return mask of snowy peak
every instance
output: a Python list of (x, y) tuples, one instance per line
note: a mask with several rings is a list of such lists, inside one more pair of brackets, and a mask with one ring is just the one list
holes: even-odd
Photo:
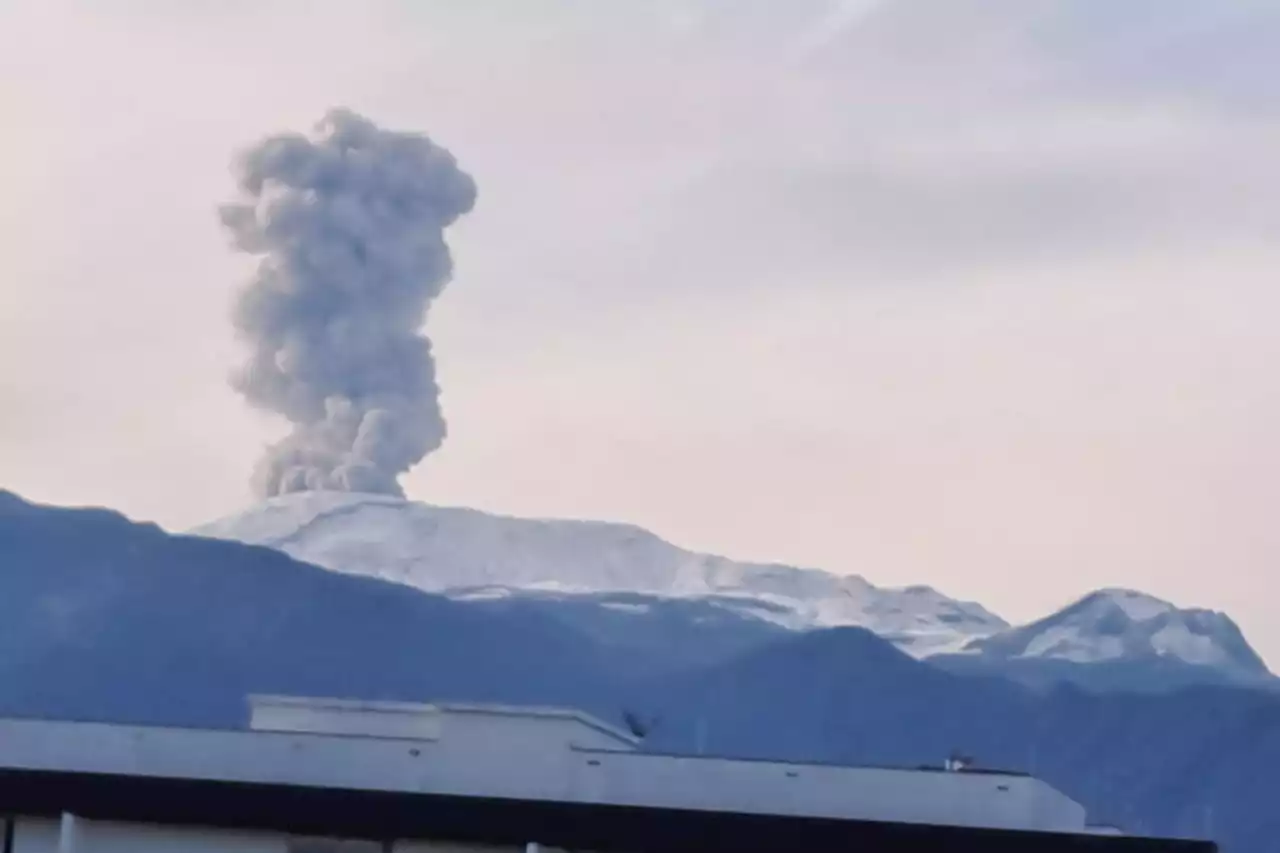
[(637, 526), (586, 521), (528, 519), (500, 516), (464, 508), (438, 507), (380, 495), (328, 492), (308, 492), (275, 497), (245, 512), (195, 530), (196, 534), (268, 546), (336, 571), (373, 575), (433, 591), (478, 587), (503, 587), (580, 591), (699, 592), (731, 578), (733, 569), (718, 565), (729, 561), (682, 551)]
[(792, 630), (850, 626), (867, 628), (916, 658), (932, 658), (953, 668), (1052, 674), (1051, 681), (1086, 664), (1092, 673), (1139, 667), (1161, 682), (1229, 681), (1254, 683), (1269, 676), (1266, 667), (1228, 616), (1205, 610), (1183, 609), (1143, 593), (1120, 589), (1100, 590), (1037, 622), (1014, 628), (978, 604), (953, 599), (930, 587), (881, 588), (859, 576), (774, 564), (752, 563), (684, 550), (639, 527), (607, 522), (513, 518), (462, 508), (439, 507), (386, 496), (330, 492), (309, 492), (281, 496), (196, 530), (196, 534), (269, 547), (337, 572), (377, 577), (457, 599), (488, 600), (535, 596), (540, 600), (626, 594), (628, 608), (660, 610), (680, 598), (732, 618), (748, 617)]
[(602, 522), (525, 519), (499, 516), (468, 509), (439, 507), (378, 495), (314, 492), (285, 495), (193, 531), (198, 535), (235, 540), (285, 551), (296, 558), (340, 572), (380, 577), (425, 590), (455, 595), (500, 594), (502, 590), (563, 594), (626, 592), (665, 597), (699, 597), (714, 601), (715, 605), (795, 629), (852, 625), (869, 628), (917, 657), (957, 649), (976, 637), (988, 636), (1009, 625), (977, 604), (954, 600), (926, 586), (885, 590), (860, 577), (781, 565), (738, 562), (722, 557), (686, 551), (637, 526)]
[(1171, 612), (1177, 612), (1177, 608), (1168, 602), (1138, 591), (1119, 588), (1109, 588), (1099, 590), (1084, 597), (1069, 608), (1087, 612), (1105, 611), (1103, 615), (1118, 611), (1128, 619), (1140, 622), (1150, 620)]
[(1121, 589), (1108, 589), (1094, 592), (1045, 619), (972, 642), (966, 650), (996, 660), (1035, 659), (1083, 664), (1112, 663), (1148, 663), (1181, 665), (1211, 669), (1232, 680), (1256, 681), (1270, 676), (1264, 663), (1248, 644), (1238, 626), (1227, 615), (1203, 609), (1181, 609), (1168, 602), (1140, 592)]

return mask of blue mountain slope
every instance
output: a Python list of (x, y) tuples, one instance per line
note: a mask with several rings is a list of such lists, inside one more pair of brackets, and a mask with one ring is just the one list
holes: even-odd
[(624, 707), (658, 719), (648, 747), (831, 761), (936, 765), (955, 747), (975, 755), (981, 765), (1033, 771), (1086, 804), (1094, 817), (1136, 830), (1177, 835), (1213, 834), (1230, 851), (1280, 851), (1280, 812), (1273, 803), (1280, 780), (1280, 698), (1266, 691), (1205, 687), (1163, 695), (1092, 694), (1065, 688), (1037, 694), (1002, 678), (958, 675), (910, 658), (880, 638), (858, 628), (760, 634), (692, 606), (647, 613), (659, 626), (650, 632), (638, 600), (606, 596), (597, 602), (455, 601), (383, 581), (331, 573), (272, 551), (230, 542), (173, 536), (106, 511), (40, 508), (0, 491), (0, 713), (230, 726), (244, 721), (243, 695), (256, 691), (356, 697), (553, 703), (576, 706), (615, 718)]
[(708, 666), (793, 635), (793, 631), (719, 604), (715, 599), (670, 598), (642, 593), (613, 592), (590, 594), (565, 594), (525, 591), (493, 598), (483, 597), (463, 599), (476, 608), (493, 614), (540, 614), (582, 634), (625, 673), (628, 681)]
[(727, 753), (773, 758), (901, 765), (939, 764), (956, 748), (975, 757), (980, 766), (1033, 772), (1084, 803), (1094, 819), (1157, 835), (1215, 836), (1227, 851), (1280, 851), (1280, 817), (1272, 804), (1280, 783), (1280, 699), (1270, 692), (1226, 687), (1196, 687), (1165, 695), (1088, 693), (1069, 686), (1038, 695), (1002, 678), (957, 675), (907, 657), (868, 632), (848, 627), (797, 635), (729, 661), (647, 685), (633, 701), (657, 722), (647, 744), (657, 750)]
[(1269, 673), (1248, 679), (1232, 677), (1213, 667), (1191, 665), (1175, 660), (1141, 659), (1083, 663), (1049, 658), (1001, 658), (970, 654), (937, 655), (929, 660), (930, 664), (960, 675), (999, 675), (1040, 692), (1050, 691), (1061, 685), (1071, 685), (1096, 693), (1134, 693), (1166, 694), (1200, 686), (1222, 685), (1280, 692), (1280, 680)]
[(767, 757), (874, 764), (940, 765), (953, 749), (962, 748), (986, 755), (1009, 739), (1005, 728), (1011, 718), (1025, 718), (1034, 701), (1032, 695), (1001, 679), (962, 679), (912, 659), (869, 631), (859, 628), (839, 628), (801, 634), (702, 671), (679, 675), (645, 689), (646, 694), (658, 697), (661, 704), (653, 713), (666, 723), (655, 728), (652, 743), (656, 748), (685, 749), (702, 745), (708, 752)]
[(556, 619), (535, 611), (495, 613), (377, 580), (340, 575), (297, 562), (275, 551), (232, 543), (168, 535), (153, 526), (134, 524), (113, 512), (40, 508), (0, 491), (0, 712), (206, 724), (236, 724), (243, 718), (245, 694), (256, 691), (383, 698), (542, 702), (612, 709), (613, 681), (594, 646)]

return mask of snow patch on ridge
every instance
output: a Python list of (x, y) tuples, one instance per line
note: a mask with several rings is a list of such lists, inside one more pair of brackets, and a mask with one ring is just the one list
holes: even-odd
[(916, 657), (957, 650), (968, 642), (1009, 627), (1003, 620), (976, 604), (954, 600), (929, 587), (879, 588), (861, 577), (774, 564), (746, 563), (682, 549), (637, 526), (604, 522), (512, 518), (461, 508), (436, 507), (385, 496), (311, 491), (275, 497), (247, 511), (197, 529), (194, 533), (280, 549), (299, 559), (342, 572), (374, 576), (429, 591), (470, 596), (512, 595), (522, 591), (565, 594), (628, 591), (663, 597), (712, 598), (718, 606), (794, 629), (854, 625), (869, 628)]

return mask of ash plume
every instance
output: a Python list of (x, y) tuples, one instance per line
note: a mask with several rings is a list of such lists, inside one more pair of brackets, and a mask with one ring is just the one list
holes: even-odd
[(252, 349), (247, 362), (232, 378), (232, 385), (255, 407), (282, 415), (293, 425), (289, 435), (266, 451), (254, 475), (255, 489), (263, 496), (322, 489), (402, 494), (397, 477), (440, 446), (446, 434), (430, 341), (421, 331), (430, 305), (451, 278), (453, 263), (444, 235), (445, 228), (472, 209), (477, 192), (473, 179), (459, 168), (453, 156), (422, 134), (388, 131), (349, 110), (340, 109), (329, 112), (309, 136), (293, 133), (271, 136), (243, 153), (237, 162), (239, 199), (220, 208), (221, 219), (240, 251), (262, 256), (255, 274), (239, 295), (234, 312), (236, 330)]

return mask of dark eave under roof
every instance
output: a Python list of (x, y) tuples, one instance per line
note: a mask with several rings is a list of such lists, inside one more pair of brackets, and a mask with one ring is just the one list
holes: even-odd
[(192, 825), (379, 840), (418, 839), (520, 845), (530, 841), (572, 850), (617, 851), (815, 851), (874, 850), (878, 853), (926, 853), (932, 851), (999, 853), (1085, 853), (1214, 853), (1211, 843), (1105, 836), (1073, 835), (907, 824), (483, 798), (99, 774), (0, 769), (0, 814), (54, 816), (66, 810), (88, 819)]

